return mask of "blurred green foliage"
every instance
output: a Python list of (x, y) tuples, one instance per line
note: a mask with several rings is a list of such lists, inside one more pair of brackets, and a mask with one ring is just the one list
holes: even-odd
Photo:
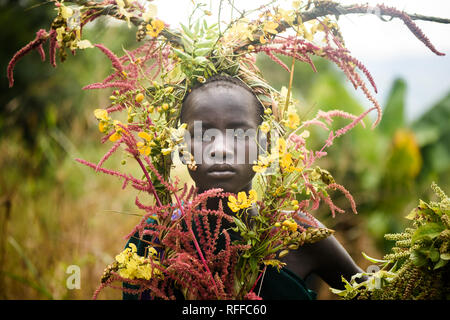
[[(15, 86), (9, 90), (6, 77), (1, 77), (0, 142), (0, 224), (0, 298), (89, 298), (97, 285), (103, 268), (123, 244), (123, 237), (137, 221), (126, 215), (98, 214), (109, 209), (132, 214), (134, 195), (119, 190), (121, 184), (112, 178), (97, 174), (73, 161), (76, 156), (97, 162), (109, 146), (99, 144), (100, 135), (91, 111), (108, 104), (109, 90), (83, 92), (81, 88), (90, 83), (100, 81), (112, 70), (108, 59), (96, 49), (88, 49), (53, 69), (48, 62), (42, 63), (38, 54), (33, 52), (17, 63), (15, 70)], [(318, 164), (331, 172), (335, 179), (352, 193), (358, 206), (358, 216), (352, 215), (348, 201), (338, 191), (331, 195), (337, 205), (350, 213), (331, 219), (326, 207), (319, 212), (319, 219), (342, 234), (344, 245), (357, 262), (362, 250), (367, 252), (366, 245), (373, 242), (381, 256), (392, 246), (382, 238), (385, 233), (399, 232), (405, 224), (404, 216), (417, 204), (418, 198), (430, 199), (429, 186), (433, 180), (445, 191), (450, 186), (450, 130), (448, 124), (450, 113), (450, 94), (437, 103), (419, 118), (410, 124), (405, 118), (407, 84), (399, 78), (393, 85), (387, 101), (380, 101), (384, 107), (384, 118), (377, 128), (370, 130), (373, 119), (365, 119), (366, 129), (359, 125), (336, 141), (327, 151), (329, 155)], [(313, 118), (319, 109), (326, 110), (340, 109), (357, 115), (366, 109), (345, 86), (346, 78), (334, 66), (321, 59), (315, 59), (317, 74), (306, 64), (297, 63), (295, 67), (293, 95), (301, 102), (300, 114), (303, 119)], [(0, 57), (4, 70), (14, 53), (32, 39), (39, 28), (47, 28), (54, 14), (51, 4), (40, 1), (5, 1), (0, 1), (0, 24), (3, 47)], [(83, 31), (92, 43), (103, 43), (119, 56), (123, 47), (129, 49), (136, 45), (134, 29), (128, 29), (125, 23), (113, 24), (101, 19)], [(278, 89), (289, 82), (289, 74), (265, 56), (260, 56), (258, 61), (262, 71), (272, 85)], [(84, 276), (81, 293), (65, 289), (65, 267), (76, 263), (89, 272)], [(328, 135), (319, 128), (312, 130), (311, 146), (320, 149)], [(334, 124), (335, 130), (347, 124), (348, 120), (337, 119)], [(120, 160), (108, 160), (108, 166), (119, 165)]]
[[(112, 255), (123, 246), (123, 237), (136, 222), (125, 215), (115, 215), (105, 210), (124, 212), (132, 209), (133, 196), (123, 193), (123, 197), (114, 197), (121, 186), (120, 181), (116, 184), (108, 177), (94, 176), (91, 171), (73, 160), (78, 157), (98, 162), (109, 146), (99, 144), (100, 134), (91, 110), (108, 105), (109, 91), (82, 91), (82, 87), (93, 82), (103, 80), (112, 70), (109, 60), (97, 49), (88, 49), (68, 58), (66, 63), (57, 62), (57, 68), (53, 68), (48, 60), (48, 43), (44, 46), (47, 56), (47, 61), (42, 62), (37, 52), (31, 52), (17, 63), (14, 71), (15, 85), (9, 89), (6, 74), (6, 66), (15, 53), (35, 37), (35, 32), (41, 28), (48, 29), (55, 14), (52, 3), (45, 1), (2, 1), (0, 3), (0, 20), (2, 48), (0, 56), (4, 74), (1, 78), (0, 101), (0, 188), (0, 299), (90, 298), (96, 286), (104, 266), (109, 263)], [(109, 22), (100, 18), (96, 23), (84, 29), (84, 34), (94, 43), (104, 43), (120, 56), (123, 52), (122, 46), (129, 48), (136, 45), (135, 30), (126, 28), (126, 24)], [(78, 265), (83, 269), (81, 290), (67, 290), (65, 268), (72, 264)], [(107, 164), (118, 165), (112, 161)]]

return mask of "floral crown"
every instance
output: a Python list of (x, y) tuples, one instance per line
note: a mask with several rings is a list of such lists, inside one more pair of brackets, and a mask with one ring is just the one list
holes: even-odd
[[(173, 284), (179, 287), (186, 298), (207, 299), (257, 299), (256, 284), (269, 265), (280, 268), (284, 265), (279, 259), (304, 244), (318, 241), (330, 235), (334, 231), (318, 227), (311, 215), (323, 201), (333, 214), (344, 211), (334, 204), (329, 193), (334, 189), (344, 193), (356, 214), (356, 205), (350, 193), (335, 181), (329, 172), (313, 164), (326, 155), (326, 148), (332, 145), (333, 141), (363, 121), (368, 113), (376, 111), (378, 115), (373, 127), (381, 120), (381, 108), (367, 86), (377, 90), (369, 71), (346, 48), (335, 17), (345, 14), (374, 12), (402, 19), (410, 30), (433, 52), (440, 54), (406, 13), (384, 6), (353, 5), (343, 6), (336, 2), (324, 0), (310, 1), (293, 1), (291, 6), (283, 8), (275, 1), (245, 12), (229, 4), (234, 14), (229, 22), (209, 23), (207, 19), (211, 14), (206, 5), (197, 2), (187, 24), (173, 30), (156, 15), (157, 7), (150, 2), (125, 0), (90, 1), (78, 0), (68, 2), (54, 0), (57, 14), (49, 30), (39, 30), (35, 38), (12, 58), (7, 70), (10, 86), (14, 84), (13, 69), (18, 60), (32, 50), (37, 50), (45, 61), (44, 42), (49, 41), (49, 60), (54, 67), (58, 53), (61, 61), (67, 60), (67, 53), (94, 47), (102, 51), (111, 61), (113, 73), (102, 81), (88, 85), (84, 89), (112, 89), (110, 106), (94, 110), (103, 143), (112, 142), (111, 148), (97, 163), (76, 159), (95, 170), (123, 179), (123, 188), (130, 185), (136, 190), (150, 194), (153, 200), (146, 204), (136, 197), (136, 206), (144, 212), (142, 219), (130, 233), (129, 238), (137, 234), (146, 246), (145, 255), (138, 255), (136, 246), (132, 245), (120, 254), (106, 270), (98, 291), (118, 280), (136, 285), (136, 289), (122, 289), (135, 295), (149, 289), (154, 297), (174, 299)], [(170, 170), (173, 164), (170, 155), (183, 141), (183, 126), (177, 126), (183, 100), (192, 87), (215, 75), (221, 74), (237, 78), (249, 87), (265, 108), (260, 130), (265, 133), (274, 132), (277, 137), (268, 153), (260, 156), (253, 166), (263, 193), (259, 194), (254, 190), (233, 195), (216, 188), (200, 194), (185, 184), (182, 188), (178, 177), (171, 179)], [(339, 110), (319, 111), (313, 119), (299, 119), (298, 102), (291, 96), (295, 61), (306, 62), (316, 72), (313, 57), (328, 59), (343, 71), (356, 89), (360, 88), (373, 106), (358, 116)], [(137, 26), (138, 47), (119, 57), (102, 44), (93, 44), (87, 39), (82, 39), (82, 28), (105, 14)], [(268, 85), (256, 65), (256, 56), (259, 52), (266, 55), (290, 74), (289, 83), (279, 91)], [(135, 177), (129, 172), (103, 168), (104, 162), (122, 147), (144, 173), (142, 178)], [(328, 131), (328, 138), (320, 150), (310, 150), (307, 144), (308, 128), (314, 126)], [(220, 229), (225, 220), (234, 225), (233, 229), (242, 238), (232, 241), (226, 229)], [(219, 210), (207, 210), (206, 200), (212, 197), (221, 198)], [(347, 118), (350, 123), (334, 131), (331, 126), (335, 117)], [(246, 217), (247, 209), (257, 202), (260, 209), (258, 217)], [(225, 246), (219, 254), (214, 253), (219, 235), (225, 236)], [(205, 223), (210, 215), (218, 217), (215, 229), (210, 230)], [(223, 212), (224, 204), (237, 214), (231, 217)], [(192, 224), (200, 225), (205, 226), (195, 235)], [(280, 55), (291, 59), (290, 65), (280, 60)], [(311, 228), (301, 227), (299, 220), (311, 224)], [(188, 165), (195, 169), (192, 157)], [(223, 4), (220, 0), (219, 13)]]

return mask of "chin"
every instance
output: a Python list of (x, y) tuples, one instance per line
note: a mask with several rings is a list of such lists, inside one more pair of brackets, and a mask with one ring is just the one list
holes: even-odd
[(224, 192), (237, 193), (239, 190), (234, 186), (228, 183), (224, 182), (220, 183), (217, 183), (212, 185), (202, 186), (197, 185), (198, 188), (205, 191), (211, 189), (215, 189), (220, 188)]

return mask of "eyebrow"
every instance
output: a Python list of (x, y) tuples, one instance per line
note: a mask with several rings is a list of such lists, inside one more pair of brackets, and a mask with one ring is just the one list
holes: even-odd
[(229, 123), (227, 127), (235, 128), (246, 127), (252, 127), (251, 123), (250, 123), (247, 121), (234, 121), (230, 123)]
[[(228, 124), (227, 123), (227, 128), (251, 128), (252, 126), (250, 122), (243, 120), (239, 120), (237, 121), (233, 121)], [(202, 121), (202, 129), (208, 129), (215, 128), (214, 124), (204, 121)]]

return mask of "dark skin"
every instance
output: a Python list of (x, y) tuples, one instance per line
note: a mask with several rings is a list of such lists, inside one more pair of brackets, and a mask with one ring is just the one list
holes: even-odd
[[(197, 147), (207, 151), (206, 156), (218, 153), (223, 155), (223, 164), (205, 163), (205, 161), (198, 165), (195, 171), (189, 170), (190, 175), (195, 183), (200, 193), (211, 188), (221, 188), (226, 192), (237, 193), (241, 191), (247, 192), (252, 189), (252, 179), (255, 174), (250, 163), (237, 164), (231, 160), (238, 152), (237, 148), (249, 148), (251, 143), (256, 143), (249, 138), (243, 143), (226, 143), (226, 139), (213, 139), (205, 141), (201, 139), (194, 139), (193, 133), (194, 121), (202, 121), (203, 127), (216, 129), (225, 135), (225, 129), (241, 129), (245, 130), (252, 128), (256, 130), (261, 122), (257, 106), (257, 101), (253, 94), (238, 85), (224, 82), (220, 84), (210, 84), (195, 90), (188, 96), (183, 106), (181, 121), (187, 124), (187, 128), (191, 133), (191, 153)], [(289, 254), (281, 260), (286, 263), (288, 268), (303, 279), (312, 274), (316, 274), (326, 282), (332, 288), (343, 288), (341, 276), (349, 280), (353, 275), (362, 271), (333, 235), (319, 242), (302, 246), (297, 250), (291, 250)], [(207, 203), (208, 209), (217, 210), (219, 205), (219, 198), (210, 198)], [(230, 215), (235, 214), (224, 204), (224, 211)], [(250, 208), (249, 214), (254, 215), (258, 214), (255, 208)], [(326, 227), (321, 223), (315, 220), (320, 227)], [(302, 224), (307, 228), (309, 225)]]

